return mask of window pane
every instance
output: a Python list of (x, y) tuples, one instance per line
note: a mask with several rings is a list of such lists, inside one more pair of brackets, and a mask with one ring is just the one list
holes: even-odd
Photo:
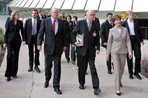
[(115, 0), (101, 0), (101, 2), (100, 6), (99, 11), (113, 11), (114, 10)]
[(117, 0), (116, 2), (115, 11), (124, 11), (131, 10), (132, 4), (132, 0)]
[(52, 8), (56, 8), (60, 9), (64, 1), (65, 0), (56, 0)]
[(43, 8), (43, 7), (46, 2), (46, 0), (40, 0), (37, 6), (35, 7), (38, 8)]
[(35, 8), (37, 4), (39, 1), (40, 0), (34, 0), (30, 6), (30, 8)]
[(74, 6), (73, 5), (73, 10), (84, 10), (85, 4), (86, 4), (86, 0), (76, 0)]
[(50, 9), (51, 8), (54, 1), (55, 0), (48, 0), (45, 4), (44, 8), (46, 9)]
[(27, 2), (29, 0), (23, 0), (23, 1), (20, 5), (19, 7), (24, 7), (24, 6)]
[(134, 0), (133, 7), (133, 11), (136, 12), (148, 12), (148, 0)]
[(73, 3), (74, 5), (74, 0), (65, 0), (64, 5), (63, 3), (62, 9), (72, 9)]
[(21, 4), (23, 0), (19, 0), (19, 1), (15, 6), (17, 7)]
[(24, 7), (29, 7), (33, 1), (34, 0), (28, 0)]
[[(93, 3), (92, 0), (88, 0), (86, 5), (85, 10), (98, 10), (100, 2), (100, 0), (93, 0)], [(93, 6), (92, 7), (92, 5), (93, 5)]]

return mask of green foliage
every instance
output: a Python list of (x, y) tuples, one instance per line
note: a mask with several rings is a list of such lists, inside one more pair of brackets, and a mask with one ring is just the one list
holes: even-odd
[(0, 44), (1, 46), (4, 42), (3, 31), (1, 27), (0, 29)]

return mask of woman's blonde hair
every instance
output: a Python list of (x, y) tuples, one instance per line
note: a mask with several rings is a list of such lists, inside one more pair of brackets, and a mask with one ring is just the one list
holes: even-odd
[(127, 10), (127, 17), (129, 14), (133, 14), (134, 16), (134, 12), (129, 10), (128, 12)]
[(15, 15), (20, 12), (18, 11), (13, 11), (11, 14), (10, 19), (13, 20), (15, 19)]

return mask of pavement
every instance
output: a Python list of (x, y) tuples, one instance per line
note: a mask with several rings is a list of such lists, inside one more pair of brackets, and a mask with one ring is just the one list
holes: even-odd
[[(86, 80), (85, 89), (80, 91), (79, 87), (77, 69), (77, 65), (73, 65), (72, 63), (67, 63), (66, 58), (65, 60), (65, 55), (63, 52), (61, 63), (61, 77), (60, 88), (63, 94), (61, 95), (56, 94), (53, 89), (53, 83), (52, 85), (53, 79), (53, 75), (49, 83), (49, 87), (48, 88), (44, 88), (45, 75), (44, 66), (44, 53), (43, 49), (40, 53), (40, 64), (39, 68), (41, 69), (41, 73), (37, 73), (36, 71), (30, 72), (28, 72), (29, 63), (28, 52), (28, 47), (26, 46), (21, 46), (19, 58), (19, 61), (18, 78), (14, 79), (13, 77), (9, 82), (6, 81), (6, 77), (4, 77), (6, 66), (6, 52), (4, 59), (0, 68), (0, 98), (116, 98), (120, 97), (116, 95), (115, 84), (115, 75), (113, 74), (111, 75), (107, 74), (106, 57), (106, 51), (105, 49), (101, 47), (101, 51), (99, 55), (96, 56), (96, 63), (95, 63), (98, 74), (99, 79), (100, 81), (100, 85), (101, 93), (98, 95), (94, 95), (92, 85), (91, 76), (89, 68), (88, 69), (88, 75), (86, 75)], [(123, 88), (122, 86), (121, 90), (122, 96), (121, 94), (120, 98), (148, 98), (148, 79), (141, 75), (142, 79), (143, 80), (138, 80), (135, 76), (134, 79), (129, 79), (128, 71), (127, 69), (127, 65), (126, 65), (122, 80)], [(146, 51), (147, 51), (148, 47), (148, 41), (145, 41), (146, 46), (142, 46), (142, 54), (148, 54)], [(114, 70), (111, 71), (114, 73)]]

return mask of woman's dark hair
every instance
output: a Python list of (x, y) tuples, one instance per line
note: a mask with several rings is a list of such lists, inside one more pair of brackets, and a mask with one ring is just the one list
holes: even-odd
[(121, 21), (121, 16), (119, 15), (114, 15), (113, 18), (113, 22), (115, 22), (115, 20), (120, 19)]

